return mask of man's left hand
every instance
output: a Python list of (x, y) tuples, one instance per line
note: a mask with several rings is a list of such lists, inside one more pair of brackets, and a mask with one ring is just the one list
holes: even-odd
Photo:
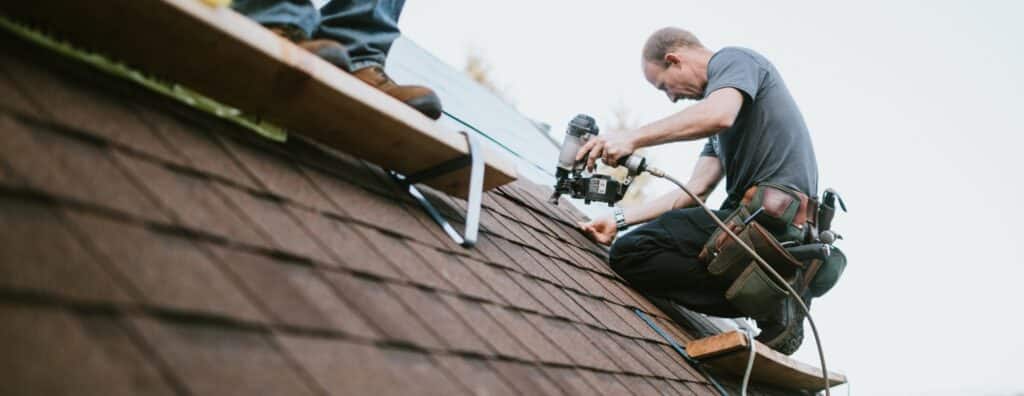
[(587, 171), (593, 171), (596, 165), (596, 159), (601, 158), (605, 164), (612, 166), (616, 166), (619, 160), (633, 153), (635, 146), (631, 138), (631, 133), (627, 132), (619, 132), (601, 136), (596, 136), (590, 139), (580, 150), (577, 154), (576, 158), (577, 162), (589, 154), (586, 166)]

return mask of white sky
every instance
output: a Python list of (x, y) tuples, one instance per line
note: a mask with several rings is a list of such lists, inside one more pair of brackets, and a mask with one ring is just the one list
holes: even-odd
[[(851, 262), (838, 287), (813, 304), (830, 366), (849, 374), (854, 394), (1009, 395), (1024, 391), (1020, 306), (1024, 299), (1021, 243), (1013, 236), (1024, 217), (1024, 206), (1012, 202), (1024, 196), (1021, 180), (1023, 129), (1013, 115), (1024, 112), (1023, 2), (860, 1), (836, 6), (825, 2), (558, 1), (411, 0), (407, 5), (400, 24), (407, 36), (455, 67), (461, 67), (470, 48), (480, 49), (491, 63), (498, 83), (507, 87), (522, 113), (552, 125), (559, 134), (572, 116), (583, 111), (606, 118), (613, 105), (622, 100), (641, 122), (651, 121), (689, 105), (670, 103), (642, 79), (638, 52), (647, 34), (671, 24), (692, 30), (711, 48), (733, 45), (754, 48), (776, 63), (810, 125), (821, 169), (821, 188), (832, 186), (841, 191), (853, 213), (838, 216), (834, 227), (848, 238), (840, 243)], [(687, 177), (701, 143), (679, 143), (655, 150), (654, 162), (680, 176)], [(796, 356), (805, 362), (817, 363), (810, 338)], [(721, 203), (721, 192), (711, 203)]]

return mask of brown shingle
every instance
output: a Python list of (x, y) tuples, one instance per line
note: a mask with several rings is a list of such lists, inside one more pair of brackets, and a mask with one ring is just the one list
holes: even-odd
[[(670, 345), (659, 343), (647, 343), (647, 348), (653, 356), (661, 361), (667, 367), (674, 372), (680, 372), (680, 367), (684, 372), (679, 374), (682, 379), (696, 381), (702, 378), (701, 374), (695, 369)], [(661, 352), (651, 351), (651, 349), (656, 349)]]
[(120, 287), (97, 259), (87, 251), (69, 230), (65, 221), (59, 218), (52, 208), (0, 196), (0, 252), (0, 288), (41, 292), (87, 300), (124, 302), (129, 300), (129, 295)]
[(600, 295), (611, 301), (621, 305), (630, 305), (632, 301), (628, 299), (628, 297), (624, 296), (620, 288), (611, 283), (618, 282), (618, 279), (613, 279), (595, 272), (586, 271), (591, 278), (599, 285), (602, 291)]
[(262, 230), (262, 235), (267, 235), (278, 249), (293, 255), (328, 263), (336, 261), (312, 236), (303, 225), (297, 222), (281, 203), (255, 196), (245, 191), (225, 186), (215, 186), (234, 206), (238, 207), (255, 228)]
[(660, 339), (656, 332), (647, 325), (636, 313), (634, 309), (611, 303), (606, 303), (604, 306), (618, 318), (621, 326), (619, 329), (625, 336), (654, 339)]
[(592, 278), (592, 272), (579, 269), (579, 268), (561, 263), (559, 268), (572, 278), (575, 282), (581, 286), (580, 290), (589, 295), (596, 297), (603, 297), (607, 298), (607, 293), (603, 287)]
[(620, 337), (613, 337), (612, 339), (630, 353), (630, 355), (656, 376), (674, 379), (678, 379), (680, 376), (673, 374), (668, 368), (652, 355), (650, 351), (643, 347), (644, 342), (642, 341)]
[(701, 384), (688, 383), (684, 384), (696, 395), (701, 396), (718, 396), (720, 395), (712, 386), (705, 384)]
[(0, 107), (6, 111), (10, 111), (21, 114), (38, 114), (40, 110), (39, 106), (30, 100), (28, 96), (24, 93), (23, 88), (18, 86), (13, 80), (11, 76), (20, 76), (32, 68), (24, 64), (22, 60), (11, 57), (3, 57), (0, 61)]
[(149, 230), (138, 226), (73, 212), (67, 215), (72, 222), (113, 268), (123, 275), (142, 296), (146, 303), (166, 309), (200, 312), (252, 321), (262, 321), (263, 317), (243, 294), (236, 284), (225, 275), (195, 243), (182, 237)]
[(109, 150), (101, 146), (48, 131), (40, 131), (38, 127), (31, 127), (6, 115), (0, 115), (0, 159), (10, 167), (12, 172), (31, 186), (54, 194), (121, 211), (134, 216), (150, 219), (163, 220), (167, 218), (157, 205), (152, 201), (135, 185), (126, 176), (111, 159)]
[(495, 244), (523, 269), (526, 273), (555, 283), (559, 283), (558, 279), (553, 276), (547, 269), (530, 254), (526, 248), (520, 245), (501, 238), (494, 238)]
[(462, 261), (488, 285), (494, 290), (510, 305), (518, 308), (535, 312), (545, 313), (549, 313), (537, 300), (516, 283), (516, 278), (522, 278), (522, 275), (502, 269), (470, 259), (462, 259)]
[(548, 318), (537, 315), (527, 314), (527, 318), (539, 330), (550, 338), (554, 343), (567, 352), (568, 356), (578, 365), (608, 371), (620, 371), (619, 367), (608, 358), (601, 349), (580, 332), (573, 323), (563, 320)]
[(582, 396), (600, 394), (612, 394), (603, 389), (599, 391), (590, 384), (581, 374), (581, 370), (573, 368), (547, 368), (546, 371), (566, 394), (571, 395), (578, 395)]
[[(697, 394), (687, 385), (695, 385), (695, 384), (674, 380), (662, 380), (667, 383), (675, 390), (677, 394), (685, 396), (692, 396)], [(714, 396), (720, 396), (716, 393), (713, 393)]]
[(600, 372), (595, 372), (587, 370), (577, 370), (581, 377), (596, 389), (599, 389), (602, 394), (615, 395), (645, 395), (650, 393), (635, 392), (628, 388), (620, 382), (616, 376), (611, 374)]
[(481, 210), (480, 217), (480, 225), (482, 229), (499, 236), (512, 239), (514, 234), (496, 219), (501, 216), (490, 210)]
[(409, 306), (413, 313), (431, 328), (448, 347), (454, 350), (482, 354), (493, 354), (493, 350), (485, 343), (477, 333), (473, 330), (446, 305), (438, 294), (407, 286), (397, 285), (389, 285), (389, 289), (404, 303)]
[(360, 312), (385, 336), (391, 340), (410, 343), (425, 348), (441, 349), (443, 346), (436, 336), (392, 293), (380, 282), (343, 273), (323, 271), (323, 273), (334, 287), (352, 307)]
[(651, 375), (650, 371), (638, 361), (615, 340), (615, 338), (622, 337), (613, 333), (595, 330), (591, 327), (583, 325), (575, 325), (597, 348), (601, 350), (615, 362), (623, 371), (643, 375)]
[(501, 356), (523, 360), (534, 360), (535, 358), (513, 335), (509, 333), (510, 330), (500, 323), (496, 321), (492, 315), (488, 313), (484, 305), (474, 301), (470, 301), (450, 295), (441, 295), (441, 299), (466, 323), (471, 324), (478, 334)]
[(340, 331), (353, 336), (369, 338), (378, 338), (377, 334), (361, 315), (338, 296), (330, 286), (321, 279), (320, 275), (308, 267), (280, 261), (266, 256), (220, 247), (210, 247), (220, 262), (238, 278), (274, 319), (276, 323), (299, 327)]
[(586, 311), (583, 307), (581, 307), (569, 293), (575, 293), (568, 290), (547, 282), (539, 282), (553, 297), (556, 301), (564, 307), (567, 311), (571, 313), (574, 320), (590, 325), (598, 327), (603, 327), (600, 322)]
[(583, 288), (570, 274), (566, 272), (571, 266), (560, 260), (556, 260), (534, 250), (528, 249), (524, 250), (545, 270), (551, 275), (560, 286), (578, 291), (583, 292)]
[(633, 329), (626, 325), (620, 317), (611, 311), (610, 304), (606, 302), (572, 292), (567, 292), (571, 297), (590, 314), (596, 318), (603, 327), (621, 334), (632, 334)]
[(139, 116), (167, 141), (170, 147), (184, 159), (186, 163), (201, 171), (216, 175), (232, 182), (251, 188), (257, 188), (255, 180), (240, 168), (233, 158), (225, 151), (216, 137), (212, 134), (214, 128), (223, 127), (215, 121), (202, 120), (198, 117), (188, 117), (146, 107), (141, 105), (138, 109)]
[(664, 395), (669, 396), (675, 393), (669, 388), (669, 393), (665, 393), (656, 388), (648, 381), (645, 378), (629, 375), (618, 374), (614, 376), (618, 381), (620, 383), (636, 395)]
[(577, 320), (576, 314), (568, 309), (551, 294), (539, 280), (520, 275), (516, 275), (514, 278), (519, 286), (523, 287), (529, 295), (536, 299), (545, 309), (553, 315), (565, 318), (571, 320)]
[(291, 213), (339, 260), (342, 266), (383, 277), (398, 279), (404, 278), (393, 265), (373, 249), (363, 237), (356, 232), (353, 224), (335, 218), (304, 210), (294, 209)]
[(464, 357), (439, 355), (435, 357), (441, 367), (445, 369), (472, 394), (485, 396), (518, 395), (495, 369), (484, 360)]
[(9, 395), (171, 395), (176, 393), (163, 379), (148, 357), (136, 346), (117, 320), (109, 317), (85, 315), (72, 315), (61, 310), (41, 309), (35, 306), (16, 306), (0, 303), (0, 316), (3, 324), (0, 328), (0, 339), (4, 340), (4, 351), (0, 356), (0, 394)]
[(242, 216), (240, 212), (233, 208), (214, 187), (209, 179), (188, 175), (145, 161), (122, 155), (122, 162), (160, 201), (163, 206), (169, 208), (185, 226), (197, 231), (208, 232), (231, 240), (263, 247), (267, 242)]
[(481, 253), (485, 261), (518, 271), (522, 271), (522, 267), (515, 263), (509, 256), (499, 249), (493, 239), (496, 238), (484, 233), (479, 233), (477, 242), (475, 246), (475, 250)]
[[(125, 104), (134, 100), (120, 93), (113, 93), (110, 89), (98, 90), (94, 84), (99, 81), (110, 82), (110, 78), (106, 76), (88, 79), (51, 73), (47, 70), (32, 70), (31, 66), (18, 69), (16, 82), (33, 101), (40, 104), (40, 109), (55, 121), (68, 127), (78, 129), (161, 158), (173, 157), (172, 152), (134, 112), (134, 107)], [(117, 82), (118, 88), (124, 88), (121, 82)]]
[(298, 169), (293, 161), (274, 155), (262, 152), (254, 148), (239, 144), (228, 138), (222, 138), (226, 148), (250, 174), (254, 176), (268, 190), (273, 193), (319, 210), (337, 212), (336, 206), (324, 196), (322, 192)]
[(549, 339), (529, 322), (523, 313), (491, 305), (487, 305), (486, 309), (502, 326), (506, 328), (528, 349), (536, 355), (544, 362), (568, 365), (573, 363), (562, 349), (552, 343)]
[(431, 247), (413, 242), (408, 245), (421, 256), (432, 269), (441, 277), (448, 281), (458, 293), (468, 296), (492, 302), (498, 302), (502, 299), (476, 275), (468, 267), (463, 261), (452, 255), (441, 252)]
[(383, 196), (370, 192), (338, 178), (327, 175), (319, 171), (310, 171), (306, 172), (312, 182), (338, 207), (347, 215), (366, 223), (401, 234), (413, 239), (421, 241), (428, 241), (436, 239), (426, 228), (412, 217), (401, 204)]
[(443, 279), (417, 254), (400, 238), (385, 234), (373, 228), (360, 226), (355, 226), (356, 230), (368, 240), (371, 246), (404, 274), (406, 279), (418, 284), (449, 291), (452, 287)]
[(263, 394), (312, 395), (313, 393), (293, 367), (264, 334), (230, 329), (211, 325), (176, 323), (139, 318), (132, 320), (133, 326), (142, 337), (168, 365), (177, 381), (183, 383), (190, 393), (205, 395), (244, 395)]
[(348, 341), (285, 336), (279, 337), (284, 347), (329, 395), (433, 395), (442, 396), (466, 394), (465, 390), (454, 383), (437, 365), (429, 355), (405, 350), (352, 343)]
[(565, 393), (542, 370), (532, 365), (517, 362), (507, 361), (490, 361), (489, 364), (496, 369), (519, 394), (528, 395), (561, 395)]

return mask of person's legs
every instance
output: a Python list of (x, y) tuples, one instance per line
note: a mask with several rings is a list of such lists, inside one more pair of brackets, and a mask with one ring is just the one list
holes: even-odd
[(232, 6), (238, 11), (246, 15), (281, 36), (295, 43), (302, 48), (314, 54), (344, 70), (351, 70), (351, 61), (346, 48), (336, 41), (320, 39), (310, 39), (320, 22), (320, 14), (310, 0), (235, 0)]
[[(725, 299), (725, 293), (732, 282), (723, 280), (711, 275), (697, 258), (705, 243), (717, 228), (713, 220), (700, 207), (672, 211), (620, 238), (611, 246), (610, 263), (613, 269), (639, 291), (658, 297), (666, 298), (697, 312), (723, 317), (745, 317)], [(791, 298), (787, 298), (775, 311), (763, 317), (754, 318), (762, 332), (756, 338), (761, 342), (781, 353), (792, 354), (801, 344), (803, 337), (803, 314)], [(729, 212), (719, 211), (718, 216), (724, 219)]]
[(357, 78), (412, 107), (431, 118), (436, 120), (443, 113), (439, 97), (427, 87), (396, 84), (383, 70), (392, 43), (401, 35), (397, 24), (405, 0), (332, 0), (321, 9), (322, 19), (319, 28), (313, 33), (314, 37), (332, 40), (342, 43), (347, 49), (352, 64), (349, 70)]
[(262, 25), (273, 26), (291, 26), (303, 32), (306, 37), (311, 37), (320, 21), (320, 13), (309, 0), (234, 0), (231, 7)]
[(313, 36), (335, 40), (345, 45), (353, 62), (352, 71), (372, 66), (384, 66), (386, 58), (392, 44), (399, 36), (398, 20), (405, 2), (404, 0), (332, 0), (321, 9), (322, 17), (320, 24)]
[[(738, 317), (743, 315), (736, 311), (724, 296), (729, 283), (713, 276), (706, 270), (706, 266), (697, 260), (697, 256), (715, 228), (714, 222), (699, 208), (689, 208), (670, 212), (621, 237), (613, 244), (610, 254), (610, 263), (612, 268), (638, 290), (659, 297), (667, 298), (696, 311), (721, 317)], [(725, 213), (719, 213), (719, 217), (724, 217)]]

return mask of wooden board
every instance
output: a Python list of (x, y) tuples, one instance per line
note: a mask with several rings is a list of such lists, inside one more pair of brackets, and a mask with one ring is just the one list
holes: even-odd
[[(185, 85), (220, 101), (271, 121), (291, 131), (401, 173), (412, 174), (467, 153), (467, 142), (457, 131), (446, 129), (411, 108), (373, 88), (228, 8), (212, 8), (197, 0), (97, 0), (91, 1), (34, 0), (4, 2), (0, 9), (13, 19), (42, 28), (75, 45), (98, 52), (164, 79)], [(485, 190), (516, 180), (515, 166), (508, 154), (487, 148), (484, 153), (486, 162)], [(469, 177), (467, 169), (424, 182), (449, 194), (465, 198)]]
[[(819, 391), (825, 388), (820, 368), (798, 361), (776, 351), (755, 340), (755, 359), (751, 376), (751, 382), (769, 384), (791, 389)], [(686, 345), (687, 354), (716, 370), (727, 372), (741, 377), (745, 371), (749, 356), (749, 346), (745, 334), (739, 331), (733, 331), (693, 341)], [(844, 374), (829, 371), (829, 382), (831, 386), (841, 385), (847, 382)]]

